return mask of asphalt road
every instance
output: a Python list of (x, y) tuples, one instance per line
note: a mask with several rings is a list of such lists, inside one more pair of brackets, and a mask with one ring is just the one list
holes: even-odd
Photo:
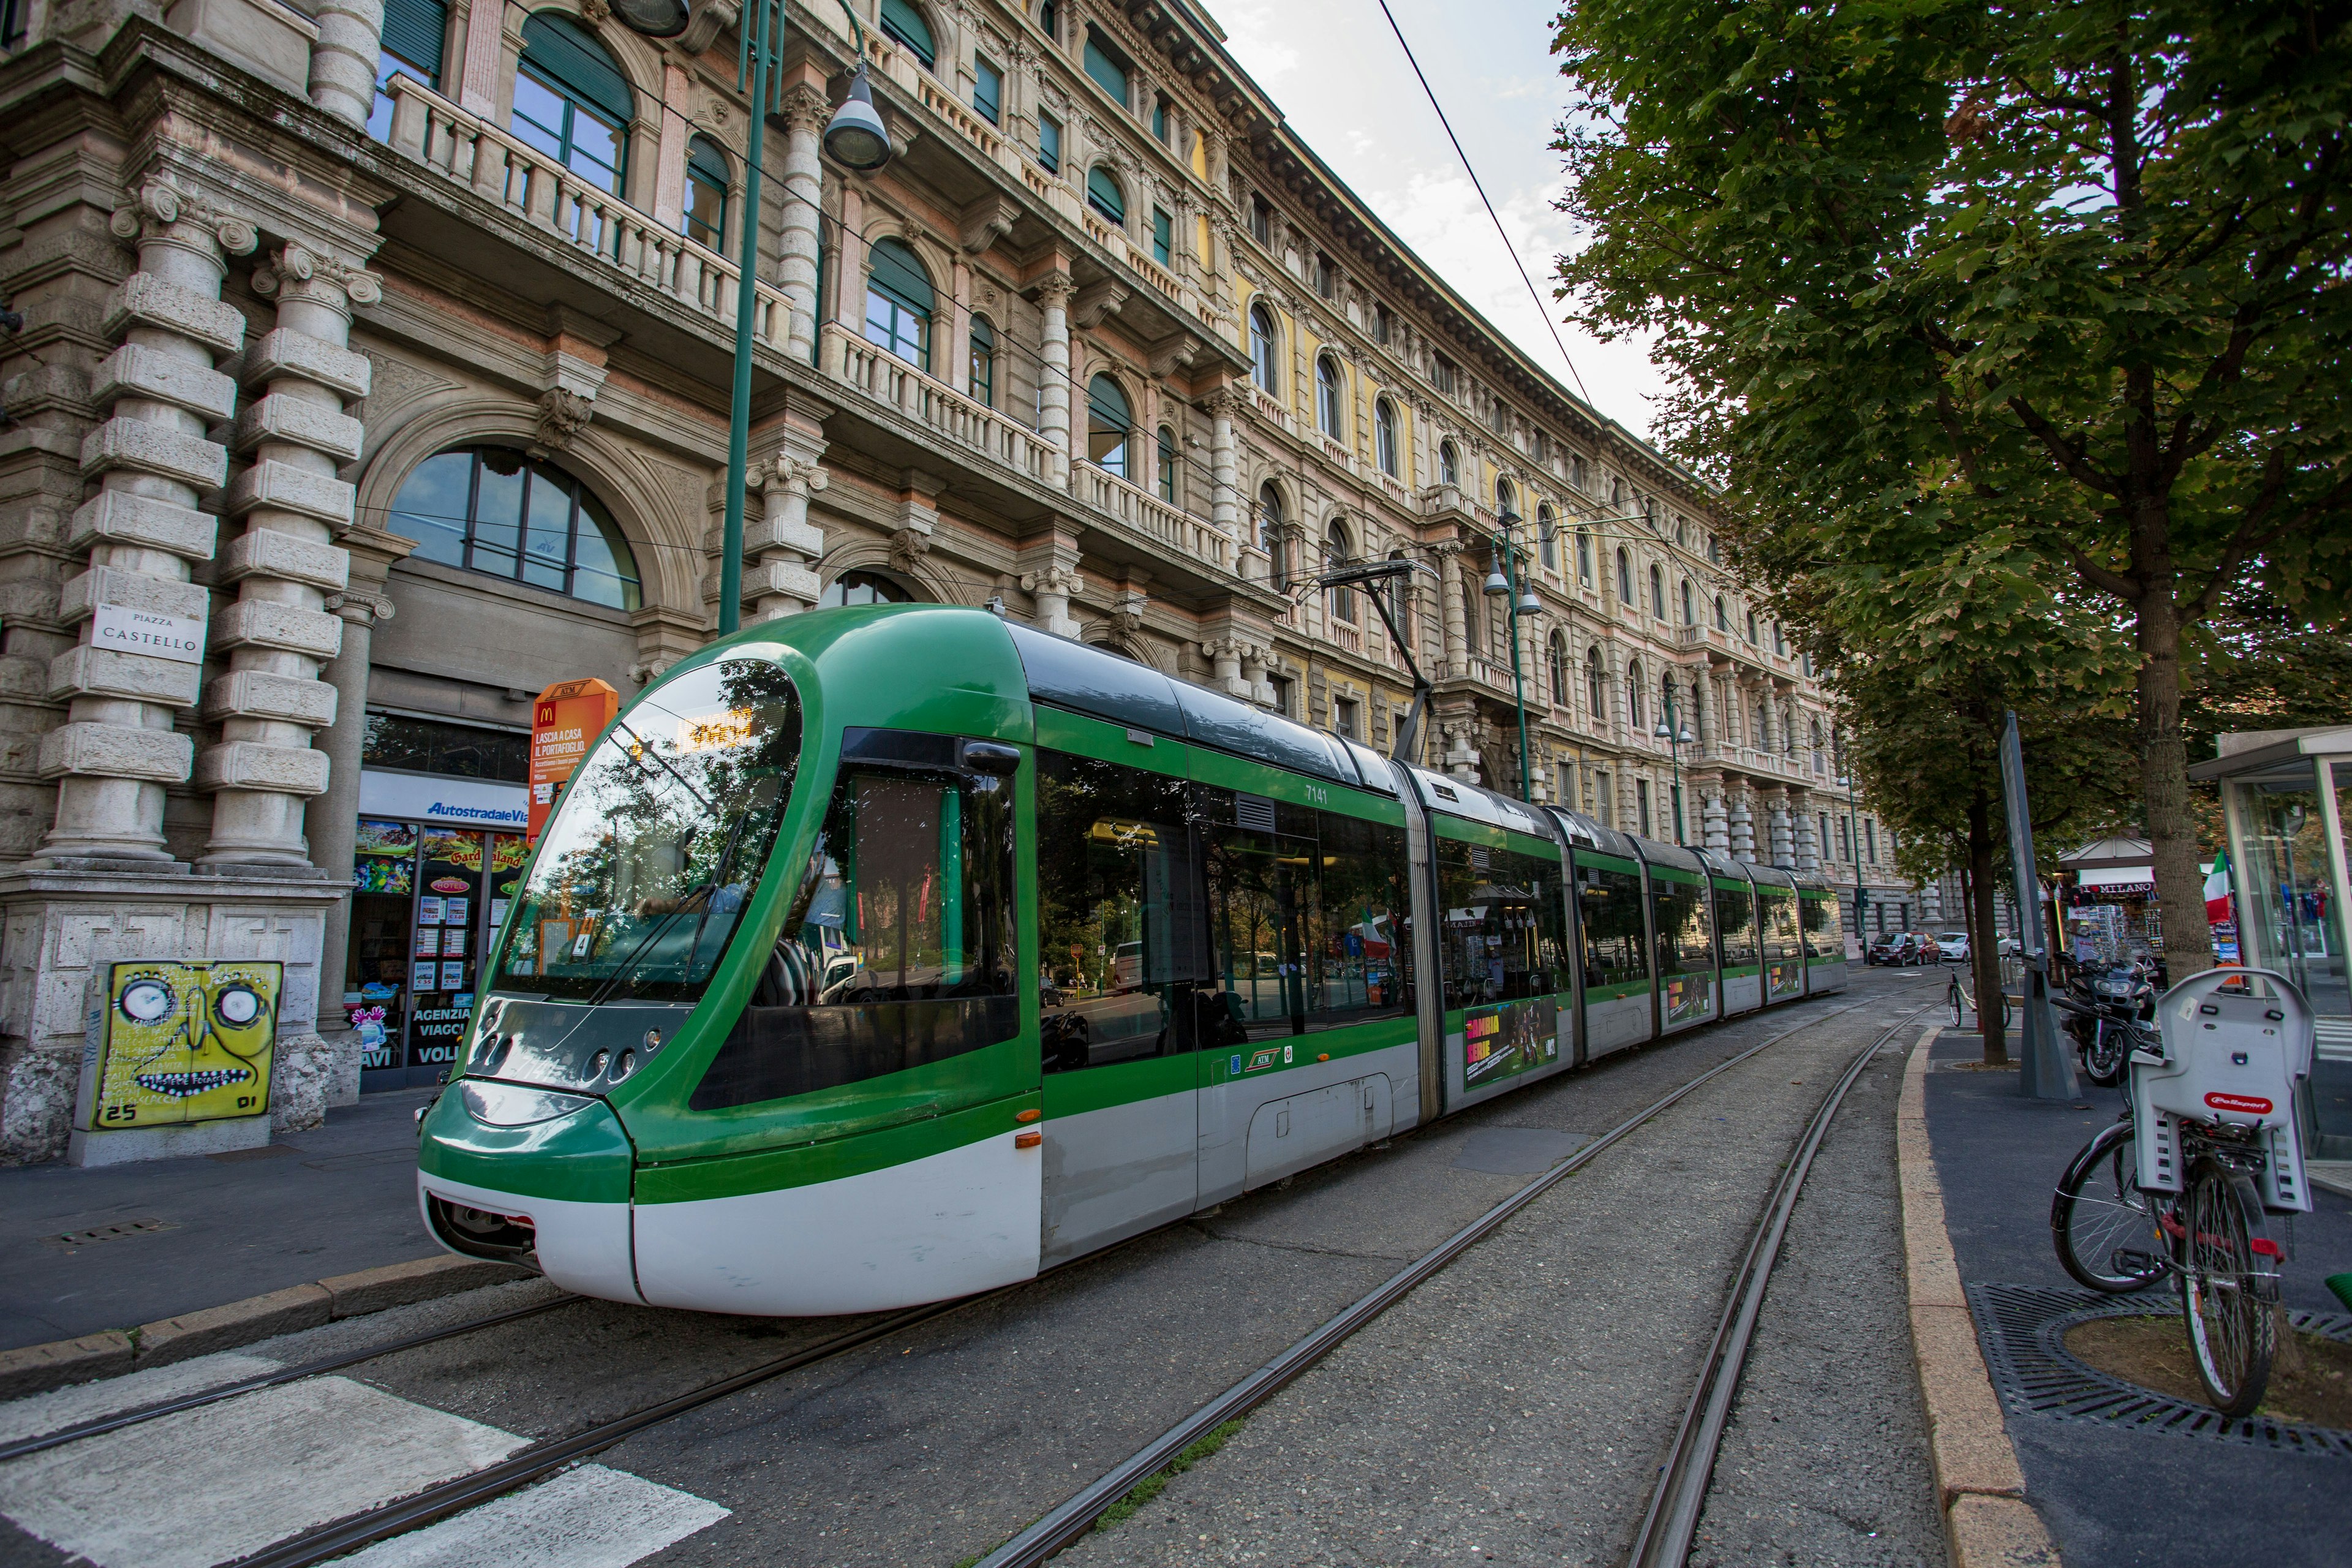
[[(985, 1550), (1577, 1146), (1707, 1066), (1789, 1025), (1843, 1009), (1729, 1072), (1569, 1179), (1258, 1413), (1234, 1440), (1118, 1530), (1082, 1542), (1065, 1562), (1409, 1562), (1441, 1556), (1542, 1563), (1612, 1561), (1626, 1546), (1771, 1176), (1838, 1069), (1924, 987), (1873, 973), (1844, 997), (1778, 1011), (1605, 1061), (1167, 1228), (861, 1351), (751, 1390), (628, 1440), (571, 1479), (352, 1561), (364, 1568), (427, 1564), (955, 1563)], [(0, 1526), (0, 1563), (67, 1563), (73, 1552), (113, 1568), (202, 1568), (272, 1538), (840, 1331), (840, 1322), (763, 1322), (586, 1303), (372, 1364), (280, 1411), (247, 1399), (68, 1449), (47, 1469), (0, 1466), (0, 1510), (46, 1535)], [(1866, 1077), (1825, 1150), (1791, 1244), (1808, 1262), (1775, 1289), (1732, 1443), (1754, 1482), (1718, 1488), (1703, 1539), (1727, 1561), (1916, 1562), (1941, 1555), (1900, 1332), (1888, 1059)], [(243, 1362), (306, 1360), (349, 1324), (242, 1352)], [(1845, 1382), (1821, 1376), (1823, 1346), (1839, 1351)], [(1877, 1426), (1857, 1425), (1851, 1400), (1880, 1411)], [(409, 1331), (409, 1316), (387, 1313), (380, 1332)]]

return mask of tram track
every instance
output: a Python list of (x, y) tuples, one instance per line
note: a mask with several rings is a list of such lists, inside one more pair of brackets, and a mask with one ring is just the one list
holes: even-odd
[[(1641, 1109), (1297, 1341), (1285, 1351), (1170, 1427), (980, 1560), (977, 1568), (1035, 1568), (1085, 1536), (1106, 1511), (1222, 1425), (1248, 1415), (1523, 1209), (1613, 1146), (1714, 1079), (1787, 1037), (1861, 1005), (1853, 1003), (1783, 1029), (1709, 1068)], [(1904, 1014), (1855, 1055), (1800, 1138), (1759, 1224), (1700, 1382), (1628, 1568), (1679, 1567), (1686, 1553), (1756, 1317), (1795, 1201), (1830, 1122), (1855, 1079), (1882, 1047), (1926, 1009)]]

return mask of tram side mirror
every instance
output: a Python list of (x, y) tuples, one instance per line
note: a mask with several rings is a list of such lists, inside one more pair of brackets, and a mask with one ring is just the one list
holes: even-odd
[(1010, 777), (1018, 772), (1022, 756), (1015, 747), (1000, 743), (977, 741), (964, 741), (960, 743), (960, 763), (965, 769), (995, 778)]

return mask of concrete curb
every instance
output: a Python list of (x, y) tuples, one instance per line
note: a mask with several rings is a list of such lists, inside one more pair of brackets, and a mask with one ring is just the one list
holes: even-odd
[(2023, 1568), (2061, 1563), (2060, 1553), (2025, 1497), (2024, 1479), (1986, 1368), (1954, 1258), (1927, 1125), (1924, 1088), (1931, 1045), (1942, 1025), (1925, 1027), (1910, 1053), (1897, 1109), (1897, 1150), (1909, 1313), (1932, 1461), (1952, 1568)]
[(447, 1255), (439, 1255), (308, 1283), (144, 1325), (134, 1331), (115, 1331), (0, 1352), (0, 1402), (217, 1352), (336, 1321), (533, 1276), (519, 1267)]

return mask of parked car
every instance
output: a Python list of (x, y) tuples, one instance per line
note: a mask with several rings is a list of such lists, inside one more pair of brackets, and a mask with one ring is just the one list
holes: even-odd
[(1885, 934), (1870, 944), (1865, 955), (1866, 965), (1912, 966), (1923, 963), (1923, 945), (1918, 934), (1906, 931)]
[(1964, 931), (1939, 933), (1936, 939), (1944, 963), (1965, 963), (1969, 960), (1969, 946), (1968, 934)]

